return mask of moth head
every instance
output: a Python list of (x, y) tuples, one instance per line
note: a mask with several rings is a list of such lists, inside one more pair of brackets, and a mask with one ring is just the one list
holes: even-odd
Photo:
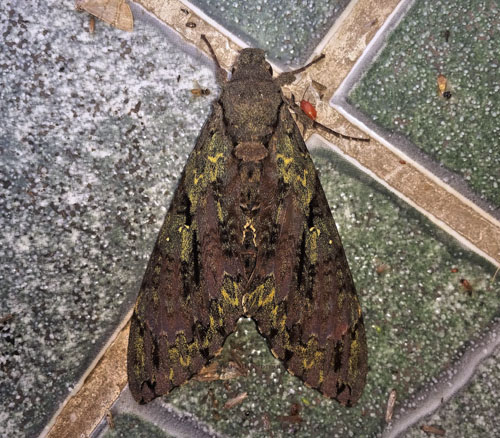
[(273, 72), (271, 65), (266, 61), (264, 49), (247, 48), (240, 51), (240, 53), (236, 61), (233, 66), (232, 73), (232, 80), (249, 79), (271, 79)]

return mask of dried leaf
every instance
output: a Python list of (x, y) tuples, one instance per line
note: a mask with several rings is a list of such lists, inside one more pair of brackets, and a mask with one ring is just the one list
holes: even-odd
[(76, 7), (79, 10), (83, 10), (91, 14), (118, 29), (128, 31), (133, 31), (133, 16), (129, 5), (123, 0), (77, 0)]
[(386, 412), (385, 419), (386, 423), (390, 423), (391, 422), (395, 404), (396, 400), (397, 394), (395, 389), (392, 389), (389, 395)]
[(230, 409), (239, 404), (245, 399), (246, 399), (248, 395), (247, 392), (244, 392), (227, 401), (224, 405), (224, 409)]
[(213, 362), (208, 365), (202, 368), (202, 369), (199, 373), (194, 376), (193, 375), (193, 380), (200, 381), (200, 382), (207, 381), (212, 381), (219, 380), (220, 376), (218, 372), (218, 364), (217, 362)]
[(445, 430), (435, 426), (429, 425), (422, 425), (421, 428), (421, 430), (428, 434), (432, 434), (440, 436), (445, 436)]
[(115, 425), (113, 416), (111, 411), (108, 410), (106, 414), (106, 421), (110, 429), (114, 429)]

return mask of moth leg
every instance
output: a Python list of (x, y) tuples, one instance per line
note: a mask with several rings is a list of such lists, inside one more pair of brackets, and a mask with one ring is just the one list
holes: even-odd
[(301, 68), (288, 72), (284, 72), (278, 76), (275, 80), (278, 85), (281, 86), (293, 83), (296, 79), (296, 75), (304, 71), (311, 66), (315, 64), (325, 58), (325, 54), (321, 54), (321, 55), (314, 59), (309, 63)]
[(216, 78), (218, 83), (222, 84), (227, 82), (227, 75), (226, 71), (222, 68), (220, 64), (213, 48), (208, 40), (204, 34), (203, 35), (202, 33), (201, 38), (206, 44), (216, 65)]
[(337, 137), (349, 140), (353, 140), (363, 142), (370, 142), (369, 138), (354, 137), (339, 133), (316, 121), (311, 119), (300, 107), (295, 101), (295, 100), (292, 94), (292, 98), (288, 98), (283, 95), (283, 99), (288, 103), (290, 109), (296, 114), (299, 121), (303, 124), (305, 133), (308, 129), (314, 128), (322, 130)]

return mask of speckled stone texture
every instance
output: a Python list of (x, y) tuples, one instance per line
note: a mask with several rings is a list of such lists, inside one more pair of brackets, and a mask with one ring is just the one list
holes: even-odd
[(474, 377), (466, 388), (452, 400), (430, 416), (421, 421), (405, 434), (405, 438), (425, 438), (426, 434), (420, 429), (424, 425), (432, 425), (444, 430), (447, 437), (460, 438), (491, 438), (500, 436), (498, 421), (500, 417), (499, 391), (500, 387), (500, 348), (495, 353), (481, 364)]
[(171, 438), (172, 436), (163, 432), (161, 429), (147, 422), (136, 416), (128, 414), (123, 414), (113, 418), (112, 423), (107, 423), (112, 425), (103, 436), (103, 438), (120, 438), (124, 437), (131, 438)]
[(209, 16), (252, 47), (258, 47), (266, 50), (270, 59), (280, 64), (302, 66), (348, 4), (349, 0), (330, 0), (310, 1), (290, 0), (285, 2), (260, 0), (251, 1), (239, 0), (195, 0), (190, 3), (197, 6)]
[(35, 437), (70, 391), (134, 301), (150, 251), (168, 205), (172, 190), (203, 122), (211, 109), (207, 98), (194, 98), (190, 92), (194, 80), (215, 92), (213, 75), (209, 68), (169, 41), (166, 35), (138, 22), (133, 33), (118, 31), (98, 21), (93, 36), (88, 33), (88, 14), (76, 12), (73, 1), (7, 1), (1, 3), (0, 32), (2, 36), (0, 104), (0, 311), (0, 410), (0, 437)]
[[(172, 189), (209, 109), (208, 99), (192, 97), (193, 79), (216, 93), (211, 71), (167, 40), (166, 36), (137, 21), (132, 35), (117, 31), (98, 21), (95, 35), (88, 35), (88, 15), (75, 12), (72, 1), (5, 1), (0, 15), (2, 86), (0, 90), (0, 344), (0, 437), (36, 436), (60, 402), (64, 399), (133, 302), (155, 238), (168, 205)], [(167, 400), (229, 436), (362, 437), (379, 436), (384, 428), (385, 406), (390, 389), (397, 388), (399, 402), (432, 382), (439, 371), (453, 372), (452, 366), (471, 338), (485, 328), (499, 309), (498, 283), (490, 281), (495, 268), (465, 249), (413, 209), (330, 152), (313, 154), (350, 262), (366, 318), (371, 369), (366, 390), (358, 406), (349, 410), (321, 397), (284, 371), (250, 321), (243, 322), (218, 359), (224, 367), (232, 361), (241, 362), (247, 373), (223, 382), (192, 382), (172, 393)], [(465, 402), (476, 405), (485, 387), (498, 394), (498, 368), (487, 365), (483, 381)], [(232, 409), (223, 409), (226, 401), (246, 391), (248, 396)], [(129, 428), (137, 419), (118, 420), (118, 427)], [(472, 284), (472, 291), (463, 287), (459, 280), (464, 277)]]
[[(498, 285), (490, 282), (495, 269), (481, 258), (461, 247), (456, 241), (391, 193), (332, 152), (317, 150), (312, 154), (336, 221), (356, 283), (365, 318), (369, 351), (369, 368), (367, 386), (358, 404), (352, 408), (345, 408), (303, 385), (300, 380), (287, 373), (281, 363), (274, 358), (251, 320), (241, 321), (237, 332), (227, 340), (222, 352), (215, 360), (223, 376), (237, 364), (238, 371), (232, 378), (210, 382), (191, 381), (170, 394), (164, 399), (182, 411), (191, 413), (218, 432), (230, 437), (250, 436), (268, 438), (272, 433), (274, 437), (348, 437), (367, 438), (380, 437), (386, 425), (384, 418), (388, 394), (394, 387), (398, 394), (398, 405), (433, 381), (441, 372), (454, 373), (454, 363), (474, 336), (482, 332), (495, 316), (500, 303)], [(224, 408), (226, 402), (244, 392), (248, 394), (243, 401), (230, 409)], [(467, 291), (459, 281), (464, 277), (474, 286), (472, 291)]]
[[(496, 1), (466, 0), (458, 2), (426, 0), (417, 2), (390, 36), (387, 45), (350, 97), (352, 102), (382, 127), (405, 135), (419, 148), (442, 165), (461, 177), (467, 186), (483, 199), (494, 205), (498, 209), (500, 205), (500, 91), (499, 72), (500, 46), (498, 42), (500, 35), (500, 4)], [(448, 99), (438, 93), (437, 79), (440, 74), (447, 78), (446, 90), (451, 94)]]

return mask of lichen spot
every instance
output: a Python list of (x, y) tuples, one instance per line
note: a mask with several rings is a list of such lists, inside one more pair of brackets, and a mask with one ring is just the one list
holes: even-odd
[(303, 172), (303, 176), (302, 178), (298, 176), (297, 177), (297, 181), (299, 181), (305, 188), (307, 185), (307, 175), (308, 173), (306, 169), (304, 169)]
[(188, 367), (189, 366), (191, 361), (191, 357), (187, 355), (185, 359), (182, 355), (180, 357), (179, 355), (179, 360), (180, 364), (184, 367)]
[(313, 366), (315, 362), (314, 359), (312, 359), (308, 361), (307, 358), (304, 358), (303, 361), (303, 366), (305, 370), (309, 369)]
[(349, 362), (349, 376), (353, 376), (357, 374), (358, 367), (359, 349), (359, 344), (357, 340), (353, 340), (351, 343), (350, 349)]

